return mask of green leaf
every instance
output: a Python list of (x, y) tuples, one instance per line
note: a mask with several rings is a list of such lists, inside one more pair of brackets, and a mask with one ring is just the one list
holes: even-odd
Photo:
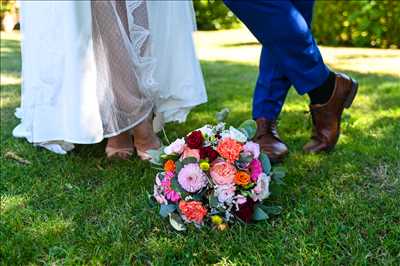
[(258, 221), (267, 220), (269, 217), (267, 213), (263, 211), (260, 207), (256, 207), (253, 214), (253, 220)]
[(202, 196), (199, 194), (191, 194), (193, 195), (189, 195), (191, 196), (193, 200), (200, 201), (202, 200)]
[(147, 151), (147, 152), (151, 158), (150, 163), (157, 165), (163, 166), (163, 161), (161, 157), (161, 156), (163, 152), (163, 147), (161, 147), (161, 148), (157, 150), (153, 149)]
[(197, 158), (193, 157), (188, 157), (182, 160), (182, 164), (185, 165), (189, 164), (198, 163), (198, 162)]
[(218, 204), (218, 200), (217, 197), (216, 197), (212, 195), (211, 194), (208, 198), (210, 206), (213, 208), (217, 208)]
[(181, 217), (176, 213), (171, 213), (169, 216), (169, 221), (171, 225), (175, 230), (180, 231), (185, 231), (186, 229), (186, 227)]
[(253, 161), (253, 156), (249, 155), (245, 155), (242, 153), (241, 153), (239, 158), (239, 162), (242, 163), (246, 164), (251, 163), (252, 159)]
[(176, 169), (176, 173), (179, 174), (179, 173), (183, 167), (184, 166), (182, 162), (180, 161), (176, 161), (175, 163)]
[(276, 184), (281, 185), (285, 184), (283, 180), (283, 179), (286, 175), (284, 168), (275, 168), (272, 173), (272, 179)]
[(177, 206), (173, 204), (170, 204), (166, 205), (161, 205), (160, 207), (160, 211), (159, 213), (161, 217), (165, 218), (170, 214), (174, 212), (177, 208)]
[(267, 155), (263, 152), (262, 151), (259, 158), (262, 164), (264, 172), (268, 175), (270, 174), (271, 170), (272, 167), (269, 159)]
[(161, 158), (166, 161), (169, 160), (177, 161), (179, 159), (179, 155), (175, 154), (169, 154), (171, 155), (163, 154), (162, 153)]
[(272, 206), (260, 205), (260, 209), (261, 208), (269, 215), (277, 215), (281, 214), (282, 210), (282, 207), (280, 206)]
[(181, 197), (184, 197), (184, 194), (186, 194), (185, 190), (181, 187), (177, 180), (177, 178), (173, 178), (171, 181), (171, 185), (172, 189), (181, 194)]
[(256, 134), (257, 126), (256, 122), (253, 120), (246, 120), (239, 126), (239, 130), (243, 132), (247, 137), (249, 140), (253, 138), (254, 138), (255, 134)]
[(230, 112), (231, 111), (227, 108), (222, 109), (219, 113), (218, 111), (216, 114), (216, 119), (218, 123), (224, 122), (227, 118)]
[(282, 186), (277, 184), (273, 182), (272, 182), (269, 187), (269, 190), (272, 196), (277, 197), (275, 196), (279, 196), (281, 195), (283, 190)]

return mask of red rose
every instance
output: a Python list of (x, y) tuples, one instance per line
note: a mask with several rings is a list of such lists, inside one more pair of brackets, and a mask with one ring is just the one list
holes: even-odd
[(204, 141), (204, 138), (201, 132), (202, 131), (193, 131), (191, 134), (186, 137), (185, 141), (189, 148), (193, 149), (197, 149), (201, 148), (202, 145)]
[(243, 204), (239, 205), (239, 209), (235, 214), (242, 220), (246, 223), (250, 223), (251, 222), (254, 211), (255, 202), (252, 199), (248, 198), (247, 197), (247, 201)]
[(211, 146), (207, 146), (209, 147), (204, 147), (200, 149), (200, 155), (201, 159), (205, 159), (208, 158), (210, 162), (213, 162), (218, 156), (218, 152), (214, 150)]

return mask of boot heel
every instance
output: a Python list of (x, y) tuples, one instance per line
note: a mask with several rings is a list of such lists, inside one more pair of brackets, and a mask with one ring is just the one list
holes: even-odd
[(346, 108), (350, 108), (353, 102), (358, 91), (358, 83), (352, 79), (352, 86), (351, 91), (344, 103), (344, 107)]

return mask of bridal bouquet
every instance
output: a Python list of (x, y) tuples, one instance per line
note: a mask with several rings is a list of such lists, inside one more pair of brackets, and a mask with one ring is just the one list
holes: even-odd
[(153, 196), (160, 206), (160, 215), (165, 218), (169, 217), (170, 223), (176, 230), (181, 231), (186, 229), (186, 224), (194, 224), (197, 228), (207, 224), (223, 230), (231, 223), (237, 221), (248, 222), (268, 219), (269, 215), (275, 215), (280, 213), (280, 206), (268, 206), (263, 202), (270, 196), (272, 187), (282, 184), (282, 178), (285, 174), (281, 171), (272, 172), (270, 162), (266, 154), (261, 151), (259, 145), (251, 141), (255, 134), (256, 128), (255, 122), (251, 120), (243, 123), (239, 128), (227, 127), (225, 123), (220, 123), (215, 126), (208, 125), (189, 133), (186, 137), (177, 139), (167, 147), (163, 147), (158, 151), (153, 151), (153, 163), (163, 167), (156, 176)]

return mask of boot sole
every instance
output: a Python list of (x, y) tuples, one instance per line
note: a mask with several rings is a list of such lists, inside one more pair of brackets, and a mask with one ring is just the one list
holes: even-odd
[(344, 108), (348, 109), (349, 108), (351, 107), (354, 100), (358, 91), (358, 84), (355, 80), (351, 79), (352, 83), (352, 87), (350, 93), (344, 103)]

